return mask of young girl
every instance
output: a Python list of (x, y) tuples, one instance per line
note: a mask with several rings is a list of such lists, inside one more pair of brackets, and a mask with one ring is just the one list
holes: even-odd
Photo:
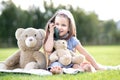
[[(106, 67), (99, 64), (95, 61), (95, 60), (89, 53), (81, 44), (77, 38), (76, 35), (76, 27), (75, 22), (73, 16), (68, 10), (65, 10), (61, 9), (63, 10), (58, 10), (48, 22), (46, 26), (46, 37), (44, 43), (44, 49), (47, 54), (48, 52), (48, 56), (53, 52), (54, 38), (54, 30), (55, 26), (57, 29), (58, 27), (60, 39), (65, 39), (67, 41), (68, 49), (74, 51), (76, 50), (80, 53), (85, 56), (86, 60), (91, 64), (86, 64), (85, 62), (85, 64), (87, 67), (88, 68), (94, 69), (93, 68), (96, 70), (106, 70)], [(62, 72), (62, 68), (72, 68), (70, 67), (77, 68), (81, 68), (81, 65), (83, 68), (84, 63), (80, 65), (78, 64), (71, 64), (73, 63), (69, 64), (71, 65), (65, 66), (60, 63), (56, 61), (52, 63), (51, 63), (49, 67), (50, 71), (55, 74), (58, 74)]]

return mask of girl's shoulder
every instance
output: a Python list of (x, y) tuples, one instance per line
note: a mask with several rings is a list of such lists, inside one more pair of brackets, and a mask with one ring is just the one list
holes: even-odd
[(74, 36), (73, 36), (67, 41), (80, 41)]
[(79, 40), (75, 37), (74, 36), (72, 37), (67, 41), (68, 47), (68, 49), (72, 50), (73, 52), (73, 50), (76, 46), (76, 45), (80, 44)]
[(68, 41), (68, 43), (77, 44), (81, 42), (76, 38), (76, 37), (72, 36)]

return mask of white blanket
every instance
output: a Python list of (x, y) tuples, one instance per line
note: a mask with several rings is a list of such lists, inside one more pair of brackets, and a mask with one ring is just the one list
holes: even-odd
[[(28, 74), (41, 75), (41, 76), (46, 75), (52, 75), (52, 73), (46, 70), (40, 69), (35, 69), (27, 70), (21, 69), (7, 70), (0, 69), (0, 73), (13, 73), (24, 74)], [(79, 70), (78, 69), (68, 68), (63, 68), (63, 73), (68, 74), (76, 74), (80, 72), (83, 72)]]

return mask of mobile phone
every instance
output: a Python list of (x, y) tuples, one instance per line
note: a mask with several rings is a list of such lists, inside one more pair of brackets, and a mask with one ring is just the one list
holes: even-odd
[(60, 37), (59, 36), (59, 32), (58, 28), (55, 27), (54, 30), (54, 40), (58, 40)]

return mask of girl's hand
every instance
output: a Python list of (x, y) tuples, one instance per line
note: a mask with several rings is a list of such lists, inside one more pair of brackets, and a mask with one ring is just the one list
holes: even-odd
[(50, 23), (49, 25), (49, 29), (50, 33), (52, 33), (53, 35), (54, 31), (54, 27), (55, 27), (54, 23)]

